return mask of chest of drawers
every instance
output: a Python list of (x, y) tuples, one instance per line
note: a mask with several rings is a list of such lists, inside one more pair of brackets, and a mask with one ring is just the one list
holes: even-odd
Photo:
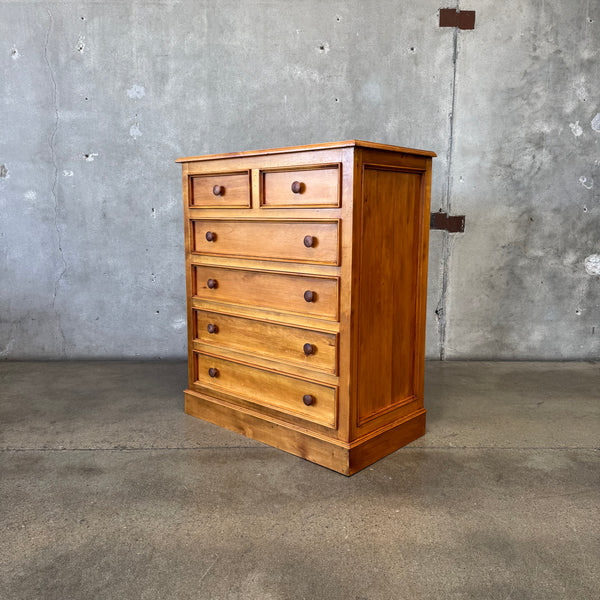
[(178, 159), (182, 166), (186, 252), (189, 379), (184, 405), (187, 413), (261, 441), (349, 476), (425, 433), (423, 379), (428, 236), (432, 153), (353, 140), (344, 142)]

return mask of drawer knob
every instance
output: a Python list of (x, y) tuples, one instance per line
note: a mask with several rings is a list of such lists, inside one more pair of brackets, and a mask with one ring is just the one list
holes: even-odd
[(316, 242), (317, 241), (315, 237), (308, 235), (306, 237), (305, 235), (303, 242), (305, 247), (310, 248), (314, 247)]
[(314, 351), (315, 349), (313, 345), (309, 343), (305, 343), (303, 347), (304, 354), (307, 356), (314, 354)]
[(205, 237), (208, 242), (212, 242), (216, 241), (216, 235), (214, 232), (208, 231), (207, 233), (206, 231)]
[(216, 196), (223, 196), (225, 191), (225, 190), (224, 186), (219, 185), (215, 185), (213, 188), (213, 194)]
[(316, 294), (314, 291), (308, 290), (304, 292), (304, 300), (309, 303), (314, 302), (316, 299)]
[(303, 396), (303, 401), (306, 406), (310, 406), (314, 402), (314, 398), (312, 395), (308, 394)]
[(207, 330), (209, 334), (214, 334), (218, 333), (218, 326), (215, 324), (209, 323), (207, 326)]
[(291, 185), (291, 189), (294, 194), (298, 194), (302, 192), (304, 185), (303, 183), (298, 181), (294, 181)]
[(211, 378), (215, 378), (218, 377), (219, 373), (218, 369), (212, 367), (208, 369), (208, 373)]
[(217, 280), (211, 278), (207, 280), (207, 287), (210, 289), (216, 289), (218, 286), (218, 284)]

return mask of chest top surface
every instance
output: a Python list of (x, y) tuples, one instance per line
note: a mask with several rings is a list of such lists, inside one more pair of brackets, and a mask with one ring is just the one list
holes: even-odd
[(370, 142), (359, 140), (344, 140), (346, 141), (332, 142), (319, 144), (295, 146), (257, 150), (246, 151), (179, 158), (175, 161), (180, 163), (227, 158), (234, 158), (238, 157), (267, 155), (316, 150), (321, 150), (351, 147), (357, 147), (374, 149), (422, 156), (435, 157), (435, 153), (431, 151), (413, 149), (397, 146)]

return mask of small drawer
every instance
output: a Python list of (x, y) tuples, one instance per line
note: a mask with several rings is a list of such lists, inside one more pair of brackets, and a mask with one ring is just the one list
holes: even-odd
[(336, 418), (337, 388), (277, 373), (201, 353), (194, 353), (195, 361), (195, 384), (210, 390), (219, 390), (236, 396), (244, 400), (264, 406), (332, 428), (336, 428)]
[(341, 165), (328, 165), (320, 168), (299, 168), (292, 170), (261, 171), (261, 207), (272, 207), (340, 207), (340, 185)]
[(250, 208), (251, 204), (250, 197), (250, 174), (248, 170), (243, 172), (190, 176), (190, 207), (197, 207), (208, 208), (212, 207), (231, 208)]
[(317, 222), (205, 220), (192, 220), (192, 252), (218, 256), (237, 256), (262, 259), (335, 265), (339, 264), (339, 229), (337, 221)]
[(300, 365), (309, 368), (334, 374), (337, 374), (337, 334), (284, 325), (201, 310), (194, 310), (194, 339), (205, 344), (238, 350)]
[(334, 320), (338, 319), (338, 277), (314, 276), (198, 265), (192, 265), (193, 294), (198, 299), (271, 309)]

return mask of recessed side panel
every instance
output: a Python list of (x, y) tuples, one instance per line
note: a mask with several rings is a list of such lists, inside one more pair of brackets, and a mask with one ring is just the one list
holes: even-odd
[(360, 311), (358, 329), (359, 353), (357, 379), (357, 424), (361, 425), (413, 400), (415, 396), (415, 361), (417, 309), (417, 294), (423, 176), (422, 172), (408, 171), (365, 165), (363, 173), (363, 191), (359, 299)]

